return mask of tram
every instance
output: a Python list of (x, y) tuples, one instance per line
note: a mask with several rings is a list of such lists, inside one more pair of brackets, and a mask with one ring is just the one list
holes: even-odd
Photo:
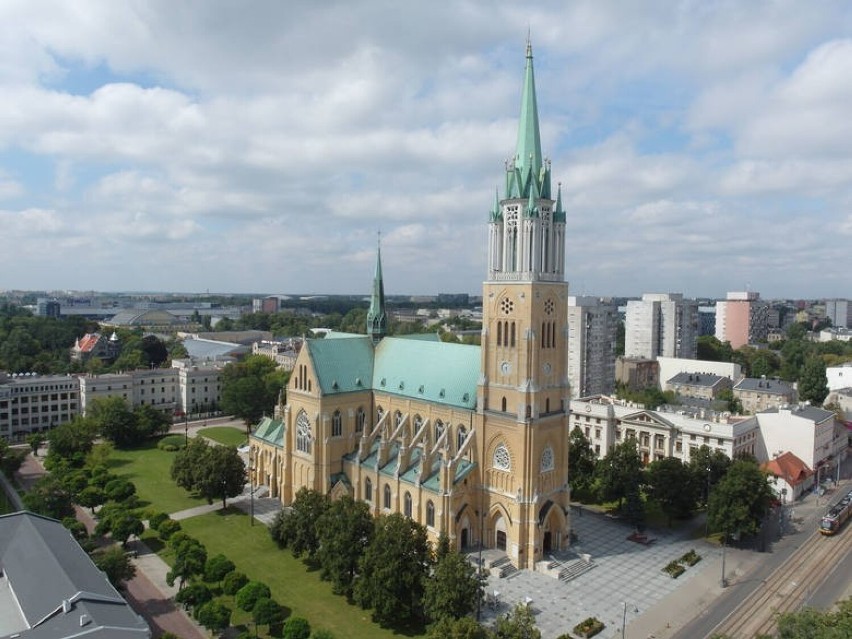
[(852, 490), (845, 497), (828, 510), (821, 520), (819, 532), (824, 535), (833, 535), (839, 532), (843, 525), (852, 515)]

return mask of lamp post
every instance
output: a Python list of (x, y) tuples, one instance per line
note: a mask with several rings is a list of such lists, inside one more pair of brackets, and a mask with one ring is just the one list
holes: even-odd
[(255, 472), (253, 457), (252, 452), (250, 447), (249, 452), (249, 464), (250, 494), (250, 526), (254, 526), (254, 514), (253, 493), (254, 489), (253, 484), (254, 470)]
[(725, 572), (725, 557), (727, 532), (725, 531), (722, 538), (722, 558), (721, 569), (720, 588), (726, 588), (728, 584), (726, 579)]
[(185, 410), (184, 412), (184, 416), (185, 434), (185, 447), (188, 447), (188, 414)]
[(707, 477), (705, 499), (705, 507), (706, 511), (705, 516), (705, 538), (709, 536), (709, 498), (710, 486), (711, 468), (709, 465), (706, 470), (707, 470)]
[[(623, 602), (623, 617), (622, 622), (621, 635), (622, 639), (625, 639), (626, 635), (626, 619), (627, 609), (628, 605), (626, 601)], [(631, 612), (638, 613), (638, 608), (634, 605)]]
[[(480, 507), (480, 523), (479, 546), (478, 552), (477, 575), (480, 585), (482, 584), (482, 577), (483, 573), (482, 566), (482, 554), (484, 538), (484, 508)], [(482, 592), (477, 599), (477, 611), (476, 618), (479, 622), (481, 615), (481, 610)]]

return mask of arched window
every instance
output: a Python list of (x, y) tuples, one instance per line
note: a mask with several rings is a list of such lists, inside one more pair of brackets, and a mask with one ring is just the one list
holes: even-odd
[(426, 509), (426, 525), (430, 527), (435, 527), (435, 511), (433, 502), (431, 500), (427, 502)]
[(554, 455), (553, 450), (550, 445), (547, 445), (542, 453), (540, 461), (540, 472), (548, 472), (554, 470), (555, 466), (554, 461)]
[(501, 410), (505, 413), (507, 409), (507, 401), (506, 397), (504, 397), (502, 399), (501, 406)]
[(466, 438), (467, 434), (466, 428), (462, 425), (459, 425), (457, 429), (457, 450), (460, 450)]
[(298, 413), (296, 424), (296, 446), (297, 450), (306, 453), (311, 453), (311, 428), (310, 421), (304, 410), (303, 410)]
[(502, 346), (502, 322), (498, 320), (497, 325), (497, 344), (498, 346)]
[(403, 420), (403, 416), (401, 412), (397, 410), (394, 415), (394, 426), (397, 427), (401, 424)]
[(384, 414), (384, 410), (380, 405), (377, 409), (377, 424), (383, 418)]
[(366, 415), (362, 407), (357, 408), (355, 430), (359, 433), (363, 432), (365, 424)]
[(513, 321), (511, 322), (510, 333), (510, 347), (514, 348), (515, 346), (515, 322)]
[(545, 403), (545, 413), (550, 413), (550, 399), (548, 398), (546, 398)]
[(442, 435), (444, 431), (444, 425), (439, 418), (435, 423), (435, 443), (439, 440)]
[(418, 414), (416, 414), (413, 421), (415, 434), (419, 431), (423, 424), (423, 420), (421, 416)]
[(391, 509), (391, 490), (389, 485), (385, 485), (383, 493), (383, 505), (385, 509)]
[(340, 411), (336, 410), (332, 417), (332, 437), (338, 437), (342, 435), (342, 417)]
[(511, 459), (508, 450), (504, 444), (498, 445), (493, 454), (492, 462), (492, 466), (496, 469), (505, 471), (509, 471), (511, 468)]
[(404, 498), (404, 513), (406, 517), (411, 518), (412, 516), (412, 498), (410, 493), (406, 491)]
[(372, 501), (372, 483), (370, 478), (366, 478), (364, 486), (364, 497), (365, 501)]

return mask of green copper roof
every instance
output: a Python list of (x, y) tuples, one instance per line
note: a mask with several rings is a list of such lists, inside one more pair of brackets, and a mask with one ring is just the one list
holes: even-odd
[(515, 159), (515, 166), (520, 168), (522, 173), (526, 173), (531, 169), (532, 175), (538, 176), (544, 164), (541, 149), (539, 125), (533, 66), (532, 44), (528, 41), (526, 53), (526, 65), (521, 106), (521, 111)]
[(368, 390), (371, 384), (373, 367), (373, 345), (370, 338), (364, 335), (338, 339), (310, 339), (305, 343), (323, 394), (360, 391)]
[(376, 267), (375, 271), (371, 301), (367, 316), (367, 333), (372, 339), (375, 344), (386, 335), (387, 329), (387, 319), (385, 309), (385, 304), (381, 263), (381, 249), (379, 244), (377, 251)]
[(376, 348), (373, 376), (373, 389), (402, 396), (469, 409), (475, 408), (477, 383), (480, 369), (480, 350), (478, 346), (393, 338), (386, 338)]
[(285, 427), (281, 421), (268, 417), (263, 417), (252, 434), (252, 437), (259, 439), (279, 447), (283, 447), (283, 440)]
[(555, 205), (553, 218), (554, 222), (566, 223), (566, 217), (562, 202), (561, 183), (559, 183), (558, 187), (556, 204)]

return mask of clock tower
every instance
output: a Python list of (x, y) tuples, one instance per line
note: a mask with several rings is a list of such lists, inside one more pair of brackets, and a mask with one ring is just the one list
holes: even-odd
[[(565, 215), (558, 186), (555, 201), (551, 191), (551, 163), (542, 157), (531, 46), (528, 42), (517, 145), (514, 157), (507, 162), (502, 199), (498, 190), (489, 216), (488, 275), (483, 287), (483, 322), (478, 406), (483, 415), (483, 496), (490, 523), (497, 512), (512, 523), (504, 535), (515, 547), (505, 548), (517, 566), (531, 568), (550, 551), (567, 546), (568, 522), (567, 464), (568, 450), (567, 308), (568, 286), (564, 278), (565, 246)], [(497, 537), (485, 546), (500, 545), (503, 538)], [(496, 535), (499, 530), (486, 527), (486, 535)]]

